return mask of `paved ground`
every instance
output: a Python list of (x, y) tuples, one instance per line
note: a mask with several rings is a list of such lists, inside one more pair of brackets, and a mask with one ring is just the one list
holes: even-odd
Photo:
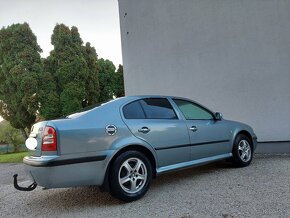
[(228, 163), (222, 162), (160, 176), (154, 181), (148, 193), (141, 200), (126, 204), (114, 199), (107, 193), (100, 192), (98, 188), (74, 188), (47, 190), (37, 189), (31, 192), (21, 192), (14, 189), (11, 182), (12, 174), (16, 172), (23, 175), (24, 180), (21, 184), (28, 184), (27, 177), (22, 174), (23, 166), (19, 164), (0, 164), (0, 217), (69, 217), (228, 217), (290, 217), (290, 156), (284, 155), (282, 156), (256, 156), (251, 166), (244, 168), (235, 169)]

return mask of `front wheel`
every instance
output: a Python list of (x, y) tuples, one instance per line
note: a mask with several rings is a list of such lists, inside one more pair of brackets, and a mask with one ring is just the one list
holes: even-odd
[(251, 163), (253, 155), (253, 146), (250, 139), (246, 136), (241, 134), (237, 136), (234, 143), (232, 152), (234, 165), (235, 164), (238, 167), (243, 167), (247, 166)]
[(124, 201), (128, 202), (136, 200), (142, 197), (146, 193), (149, 188), (151, 183), (152, 173), (152, 168), (150, 163), (146, 156), (141, 153), (137, 151), (127, 151), (118, 156), (114, 162), (110, 172), (110, 190), (112, 195), (117, 198)]

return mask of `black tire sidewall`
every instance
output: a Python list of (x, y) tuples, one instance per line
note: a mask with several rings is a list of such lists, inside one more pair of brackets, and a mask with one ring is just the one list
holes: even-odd
[[(246, 135), (240, 134), (236, 136), (234, 143), (232, 152), (233, 156), (233, 161), (237, 167), (243, 167), (247, 166), (251, 163), (253, 156), (253, 146), (251, 140)], [(241, 159), (239, 154), (238, 147), (241, 140), (246, 140), (249, 144), (251, 148), (251, 157), (249, 161), (245, 162)]]
[[(150, 163), (147, 157), (141, 153), (137, 151), (126, 151), (118, 156), (113, 163), (111, 167), (110, 174), (110, 191), (113, 196), (121, 200), (128, 202), (133, 201), (139, 199), (145, 195), (150, 186), (152, 177), (152, 168)], [(141, 159), (145, 165), (147, 169), (147, 178), (146, 182), (144, 186), (141, 190), (136, 193), (128, 193), (123, 190), (119, 183), (118, 178), (119, 174), (119, 170), (121, 166), (126, 160), (130, 158), (135, 158), (133, 157)]]

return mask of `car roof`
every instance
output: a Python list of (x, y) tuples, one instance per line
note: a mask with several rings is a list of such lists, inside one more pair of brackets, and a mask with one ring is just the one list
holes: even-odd
[(177, 96), (161, 95), (134, 95), (130, 96), (126, 96), (124, 97), (140, 98), (164, 98), (179, 99), (190, 101), (195, 103), (204, 107), (204, 106), (192, 99), (184, 97)]
[(136, 99), (145, 98), (166, 98), (177, 99), (189, 101), (194, 103), (209, 111), (210, 113), (214, 114), (214, 112), (210, 109), (202, 104), (194, 100), (188, 98), (176, 96), (160, 95), (134, 95), (136, 96), (132, 95), (134, 96), (125, 96), (126, 99), (126, 97), (131, 98), (129, 97), (134, 98), (138, 98)]
[[(134, 95), (130, 96), (124, 96), (126, 97), (130, 97), (145, 98), (171, 98), (186, 99), (188, 98), (186, 98), (177, 96), (161, 95)], [(188, 100), (192, 100), (190, 99), (188, 99)]]

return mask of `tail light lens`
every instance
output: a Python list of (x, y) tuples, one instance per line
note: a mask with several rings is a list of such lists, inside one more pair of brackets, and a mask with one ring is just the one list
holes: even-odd
[(47, 126), (46, 125), (44, 132), (44, 134), (42, 140), (42, 151), (56, 151), (57, 149), (56, 135), (56, 131), (53, 127)]

